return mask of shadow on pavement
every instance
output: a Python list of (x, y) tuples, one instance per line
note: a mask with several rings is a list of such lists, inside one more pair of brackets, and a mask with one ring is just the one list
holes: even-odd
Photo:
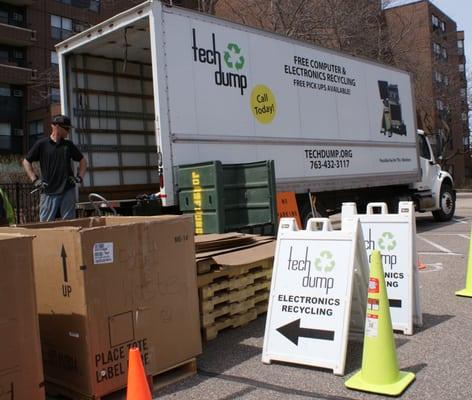
[(256, 388), (252, 387), (248, 387), (234, 393), (224, 397), (219, 400), (230, 400), (239, 399), (243, 396), (252, 392), (256, 390)]
[[(284, 394), (289, 398), (292, 396), (303, 396), (316, 399), (333, 400), (354, 400), (353, 398), (336, 395), (331, 395), (324, 393), (319, 393), (290, 388), (284, 386), (272, 384), (260, 381), (254, 379), (227, 374), (217, 374), (207, 371), (199, 370), (199, 374), (211, 378), (216, 378), (248, 386), (253, 388), (276, 392)], [(234, 397), (226, 397), (230, 399)], [(298, 369), (300, 366), (296, 365)]]
[[(197, 358), (198, 372), (197, 376), (187, 379), (180, 383), (162, 389), (154, 394), (159, 396), (178, 393), (180, 391), (191, 388), (203, 382), (208, 379), (216, 376), (224, 378), (224, 372), (254, 357), (262, 357), (262, 343), (264, 334), (266, 318), (264, 314), (247, 325), (236, 329), (228, 329), (223, 331), (218, 334), (217, 338), (203, 343), (203, 353)], [(255, 345), (242, 343), (246, 341), (255, 342)], [(228, 397), (225, 399), (239, 398), (237, 397)], [(204, 373), (208, 370), (212, 372)]]
[(419, 333), (436, 326), (449, 320), (455, 317), (455, 315), (436, 315), (425, 313), (423, 313), (423, 326), (417, 328), (417, 332)]
[(402, 370), (415, 373), (416, 374), (423, 370), (429, 364), (424, 363), (420, 363), (408, 367), (402, 368)]
[[(439, 230), (444, 227), (458, 224), (454, 220), (445, 222), (436, 222), (433, 217), (425, 216), (416, 216), (416, 223), (417, 233), (421, 234), (422, 233), (430, 231)], [(461, 216), (454, 216), (455, 220), (465, 220), (468, 218)]]
[[(346, 366), (345, 371), (345, 375), (348, 375), (357, 370), (361, 368), (362, 364), (363, 347), (363, 343), (356, 341), (349, 341), (347, 351)], [(409, 339), (395, 337), (395, 345), (397, 349), (405, 344), (409, 342)]]

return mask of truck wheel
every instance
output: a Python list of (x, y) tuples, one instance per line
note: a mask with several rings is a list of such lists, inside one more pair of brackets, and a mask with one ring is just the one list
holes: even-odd
[(434, 219), (439, 222), (442, 222), (451, 220), (454, 214), (455, 210), (455, 196), (451, 186), (448, 184), (444, 184), (441, 186), (440, 201), (440, 209), (432, 212)]

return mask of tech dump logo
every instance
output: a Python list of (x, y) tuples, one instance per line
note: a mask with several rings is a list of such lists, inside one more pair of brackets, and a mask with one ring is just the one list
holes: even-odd
[[(213, 65), (217, 68), (214, 74), (214, 81), (217, 86), (222, 86), (239, 89), (242, 96), (247, 86), (247, 76), (239, 72), (244, 68), (246, 61), (242, 50), (237, 43), (228, 43), (223, 51), (223, 55), (217, 50), (216, 35), (212, 32), (212, 48), (199, 47), (198, 45), (196, 29), (193, 27), (192, 32), (193, 41), (192, 46), (194, 61), (205, 64)], [(223, 61), (225, 66), (230, 71), (223, 71)]]

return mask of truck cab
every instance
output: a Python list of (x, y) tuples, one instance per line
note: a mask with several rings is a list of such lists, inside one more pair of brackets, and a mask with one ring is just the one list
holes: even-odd
[(441, 166), (436, 162), (431, 144), (423, 131), (418, 130), (417, 134), (419, 158), (421, 173), (421, 181), (411, 185), (413, 197), (417, 205), (417, 210), (421, 212), (431, 211), (436, 221), (447, 221), (453, 218), (455, 210), (455, 204), (456, 194), (453, 188), (453, 178), (449, 173), (441, 169)]

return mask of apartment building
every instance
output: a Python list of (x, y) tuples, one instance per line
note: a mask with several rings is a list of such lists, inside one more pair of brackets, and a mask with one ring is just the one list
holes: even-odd
[[(58, 82), (58, 61), (54, 46), (59, 42), (145, 0), (0, 0), (0, 154), (23, 154), (40, 137), (49, 132), (51, 115), (60, 112), (60, 100)], [(192, 0), (173, 1), (173, 4), (194, 7), (196, 2)]]
[(422, 0), (416, 2), (387, 9), (385, 15), (395, 61), (398, 66), (411, 72), (414, 81), (418, 128), (422, 129), (443, 146), (443, 166), (453, 174), (456, 184), (460, 185), (470, 173), (469, 134), (467, 100), (467, 83), (465, 77), (464, 32), (457, 30), (457, 23), (428, 0)]

